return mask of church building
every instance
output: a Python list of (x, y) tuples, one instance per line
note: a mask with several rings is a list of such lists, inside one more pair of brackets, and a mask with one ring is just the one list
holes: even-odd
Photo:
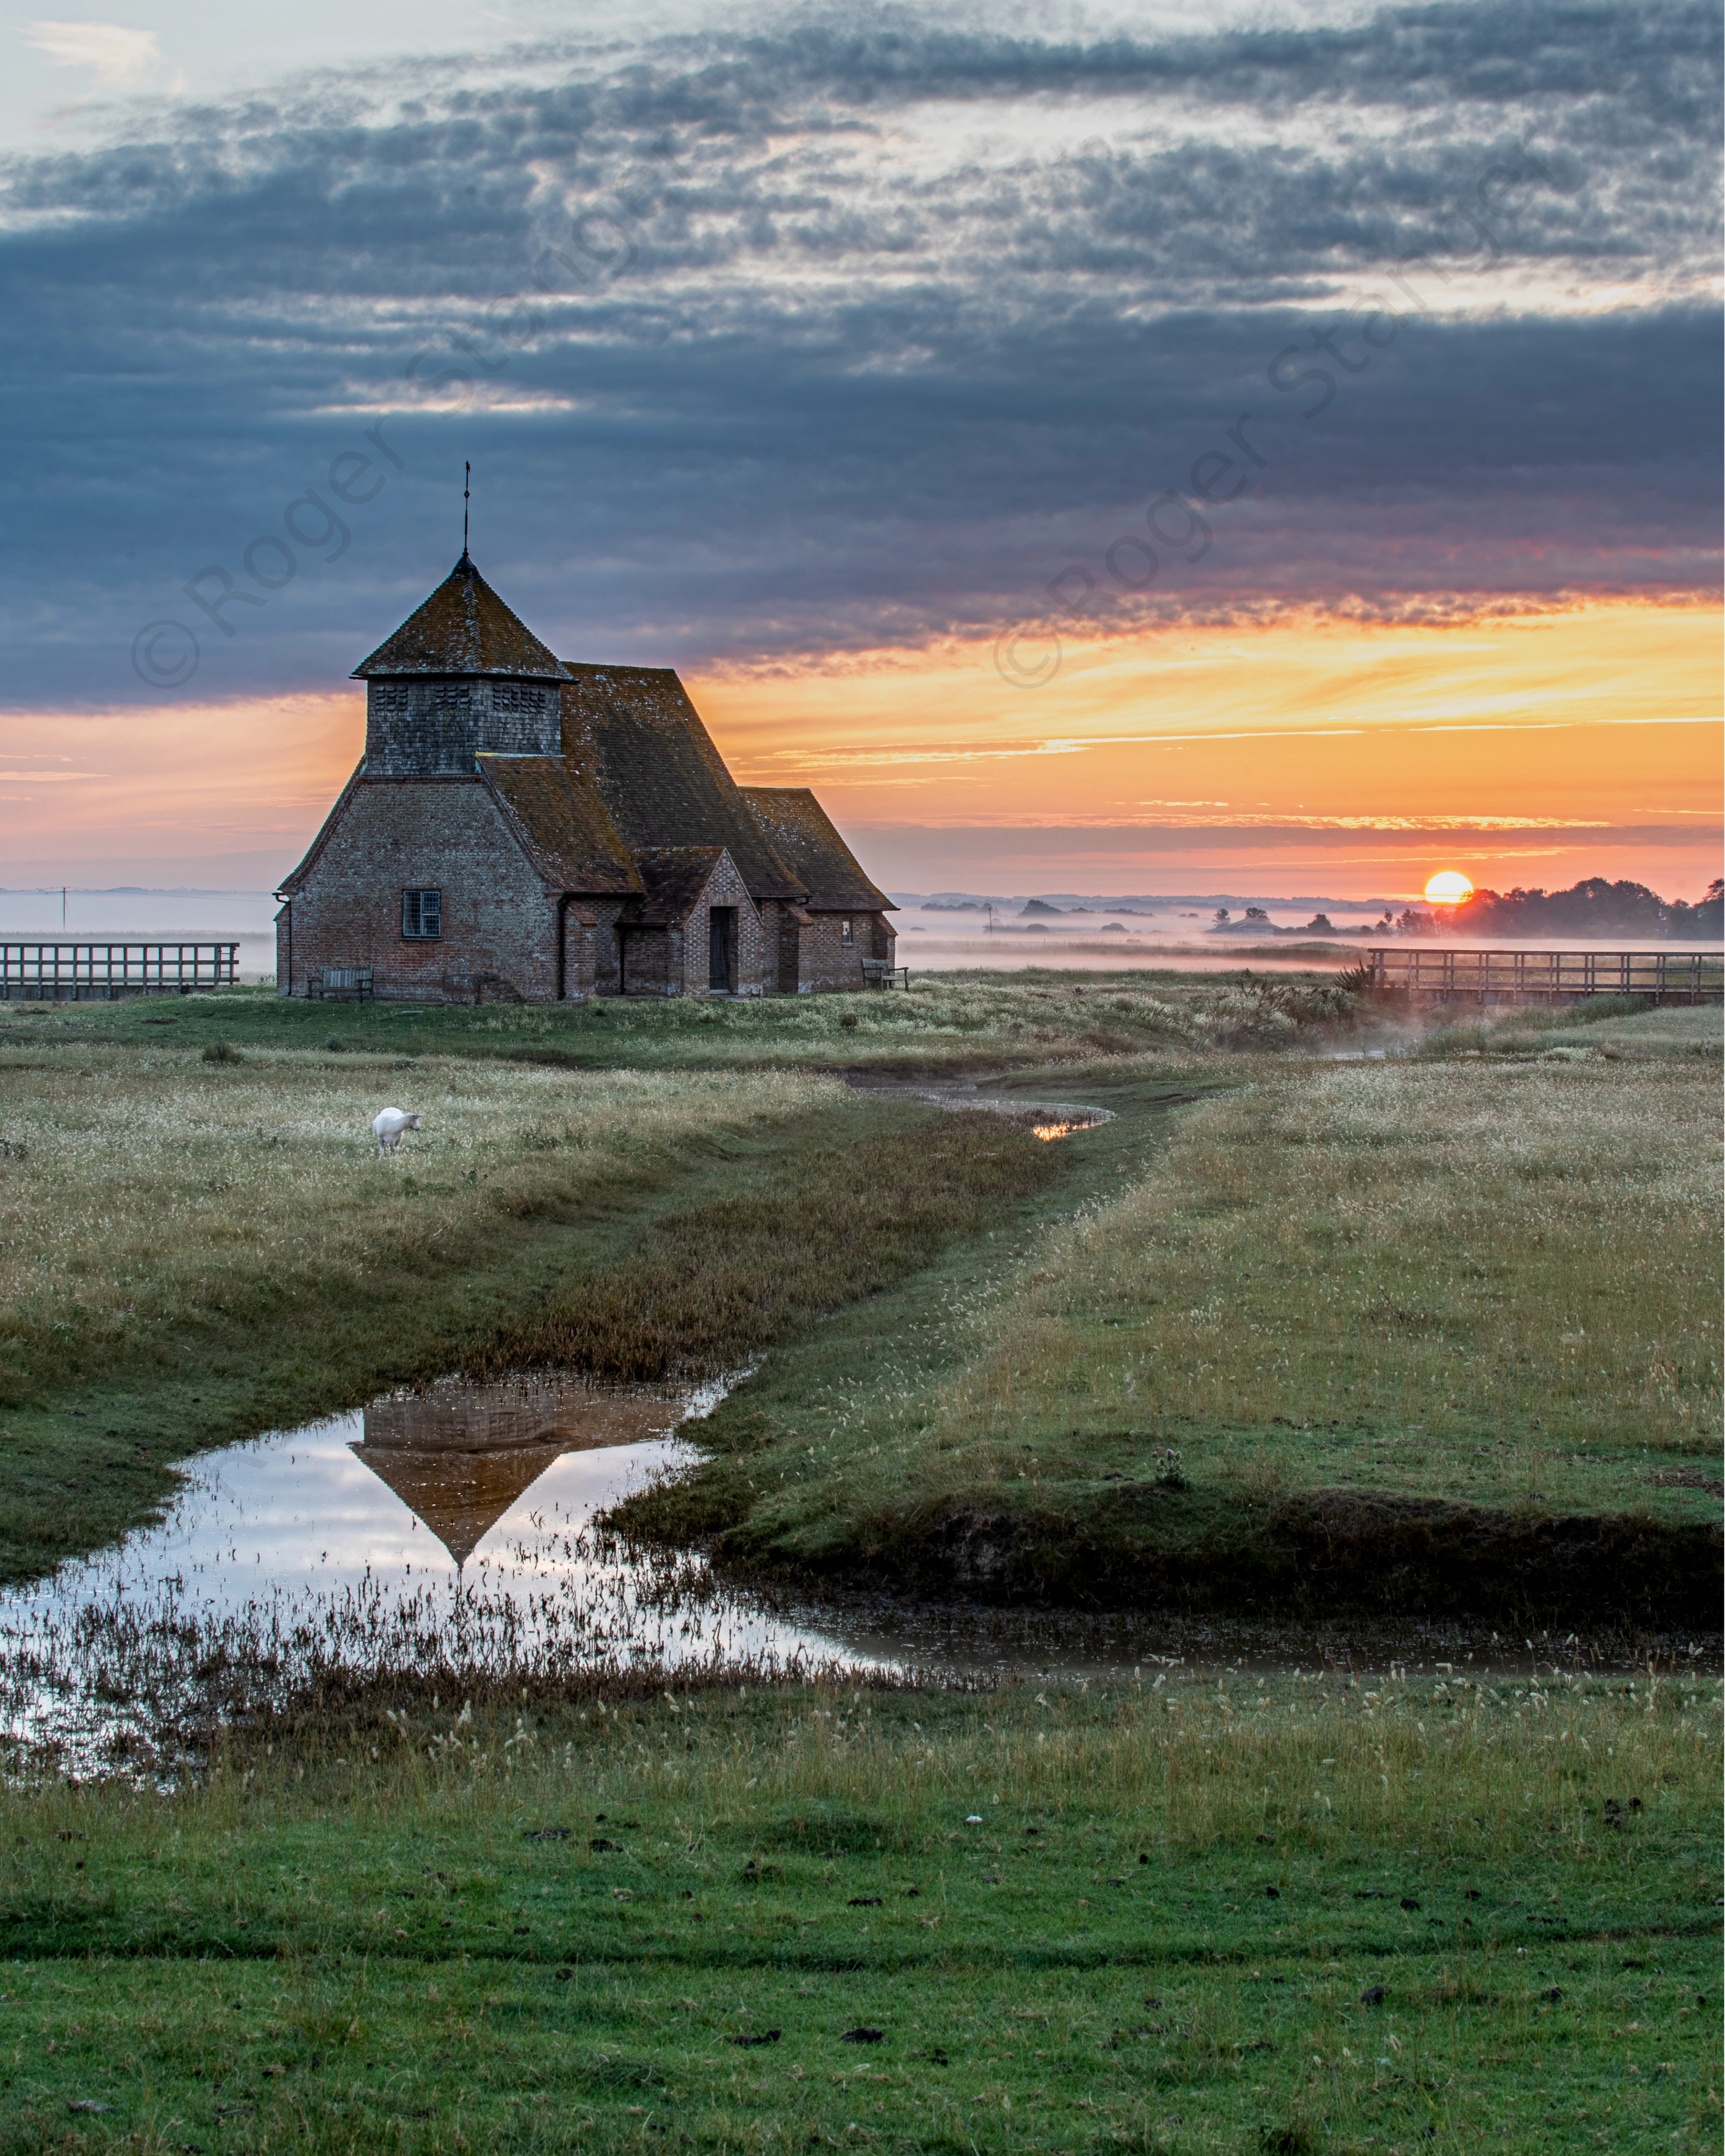
[(277, 992), (301, 997), (361, 986), (378, 998), (424, 1002), (577, 1001), (597, 996), (752, 995), (861, 988), (880, 981), (896, 949), (889, 899), (868, 879), (809, 789), (737, 788), (674, 670), (558, 660), (490, 589), (465, 551), (444, 583), (354, 673), (367, 690), (366, 751), (310, 849), (279, 891)]

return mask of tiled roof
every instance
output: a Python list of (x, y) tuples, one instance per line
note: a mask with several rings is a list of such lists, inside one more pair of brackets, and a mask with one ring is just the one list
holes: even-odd
[(381, 647), (354, 670), (353, 678), (422, 675), (487, 675), (547, 680), (561, 678), (564, 670), (555, 657), (527, 629), (484, 580), (465, 551), (447, 578)]
[(800, 880), (808, 895), (803, 903), (815, 911), (894, 911), (886, 895), (870, 882), (810, 789), (747, 788), (739, 790), (774, 852)]
[(563, 691), (563, 739), (566, 752), (590, 773), (626, 842), (634, 849), (721, 847), (727, 850), (755, 900), (800, 900), (805, 886), (778, 854), (749, 809), (674, 670), (565, 662), (569, 684)]
[(650, 926), (668, 926), (687, 916), (726, 853), (721, 846), (638, 849), (636, 859), (646, 896), (629, 903), (620, 917), (624, 922)]
[(547, 882), (556, 890), (593, 894), (641, 891), (644, 882), (598, 793), (580, 769), (564, 757), (480, 753), (475, 761), (523, 840), (530, 858)]
[(539, 1441), (467, 1451), (391, 1444), (373, 1440), (368, 1426), (366, 1440), (350, 1444), (349, 1450), (429, 1528), (461, 1567), (488, 1532), (562, 1453), (564, 1447), (553, 1431)]

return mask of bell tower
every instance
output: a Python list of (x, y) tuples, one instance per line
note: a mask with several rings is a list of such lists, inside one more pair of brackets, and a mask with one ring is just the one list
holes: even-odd
[(486, 583), (465, 549), (449, 577), (396, 632), (353, 671), (368, 685), (365, 773), (368, 778), (472, 774), (476, 754), (560, 756), (562, 752), (561, 685), (568, 677), (563, 666)]

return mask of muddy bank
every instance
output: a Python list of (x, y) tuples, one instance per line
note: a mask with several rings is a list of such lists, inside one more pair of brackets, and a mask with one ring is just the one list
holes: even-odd
[[(1214, 1505), (1189, 1506), (1184, 1492), (1150, 1485), (1121, 1496), (1117, 1528), (973, 1505), (957, 1507), (889, 1545), (826, 1554), (818, 1575), (919, 1594), (960, 1596), (996, 1606), (1132, 1611), (1307, 1623), (1348, 1615), (1389, 1625), (1456, 1621), (1701, 1637), (1718, 1632), (1725, 1537), (1717, 1525), (1663, 1522), (1645, 1516), (1544, 1516), (1358, 1492), (1319, 1491), (1218, 1515)], [(713, 1555), (748, 1565), (768, 1556), (733, 1531), (719, 1534)], [(1183, 1536), (1180, 1514), (1199, 1512)]]

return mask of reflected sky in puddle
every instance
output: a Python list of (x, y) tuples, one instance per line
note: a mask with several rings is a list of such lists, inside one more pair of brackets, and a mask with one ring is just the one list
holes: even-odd
[[(164, 1733), (220, 1712), (221, 1682), (236, 1672), (249, 1697), (282, 1697), (321, 1670), (387, 1677), (466, 1671), (494, 1681), (660, 1665), (668, 1671), (746, 1666), (750, 1675), (877, 1669), (952, 1676), (1070, 1681), (1164, 1671), (1313, 1668), (1325, 1661), (1406, 1666), (1407, 1649), (1374, 1655), (1302, 1636), (1254, 1640), (1129, 1613), (1096, 1616), (906, 1604), (880, 1595), (839, 1594), (800, 1604), (740, 1589), (713, 1575), (700, 1554), (634, 1549), (594, 1527), (595, 1516), (695, 1458), (678, 1428), (709, 1413), (727, 1389), (608, 1389), (547, 1374), (482, 1386), (453, 1382), (203, 1457), (162, 1523), (0, 1599), (0, 1741), (53, 1748), (68, 1768), (170, 1755)], [(1445, 1644), (1433, 1639), (1413, 1666), (1439, 1667)], [(1481, 1659), (1511, 1664), (1510, 1642)], [(1535, 1664), (1563, 1651), (1528, 1645)]]
[(835, 1647), (711, 1591), (699, 1558), (636, 1554), (593, 1528), (593, 1516), (693, 1456), (675, 1430), (723, 1397), (724, 1385), (685, 1390), (598, 1387), (547, 1375), (480, 1386), (453, 1382), (207, 1455), (191, 1466), (182, 1490), (162, 1523), (0, 1599), (0, 1733), (26, 1743), (58, 1742), (84, 1758), (119, 1729), (141, 1741), (171, 1720), (198, 1712), (201, 1675), (222, 1664), (294, 1678), (337, 1662), (358, 1675), (451, 1665), (485, 1671), (551, 1666), (830, 1659)]

